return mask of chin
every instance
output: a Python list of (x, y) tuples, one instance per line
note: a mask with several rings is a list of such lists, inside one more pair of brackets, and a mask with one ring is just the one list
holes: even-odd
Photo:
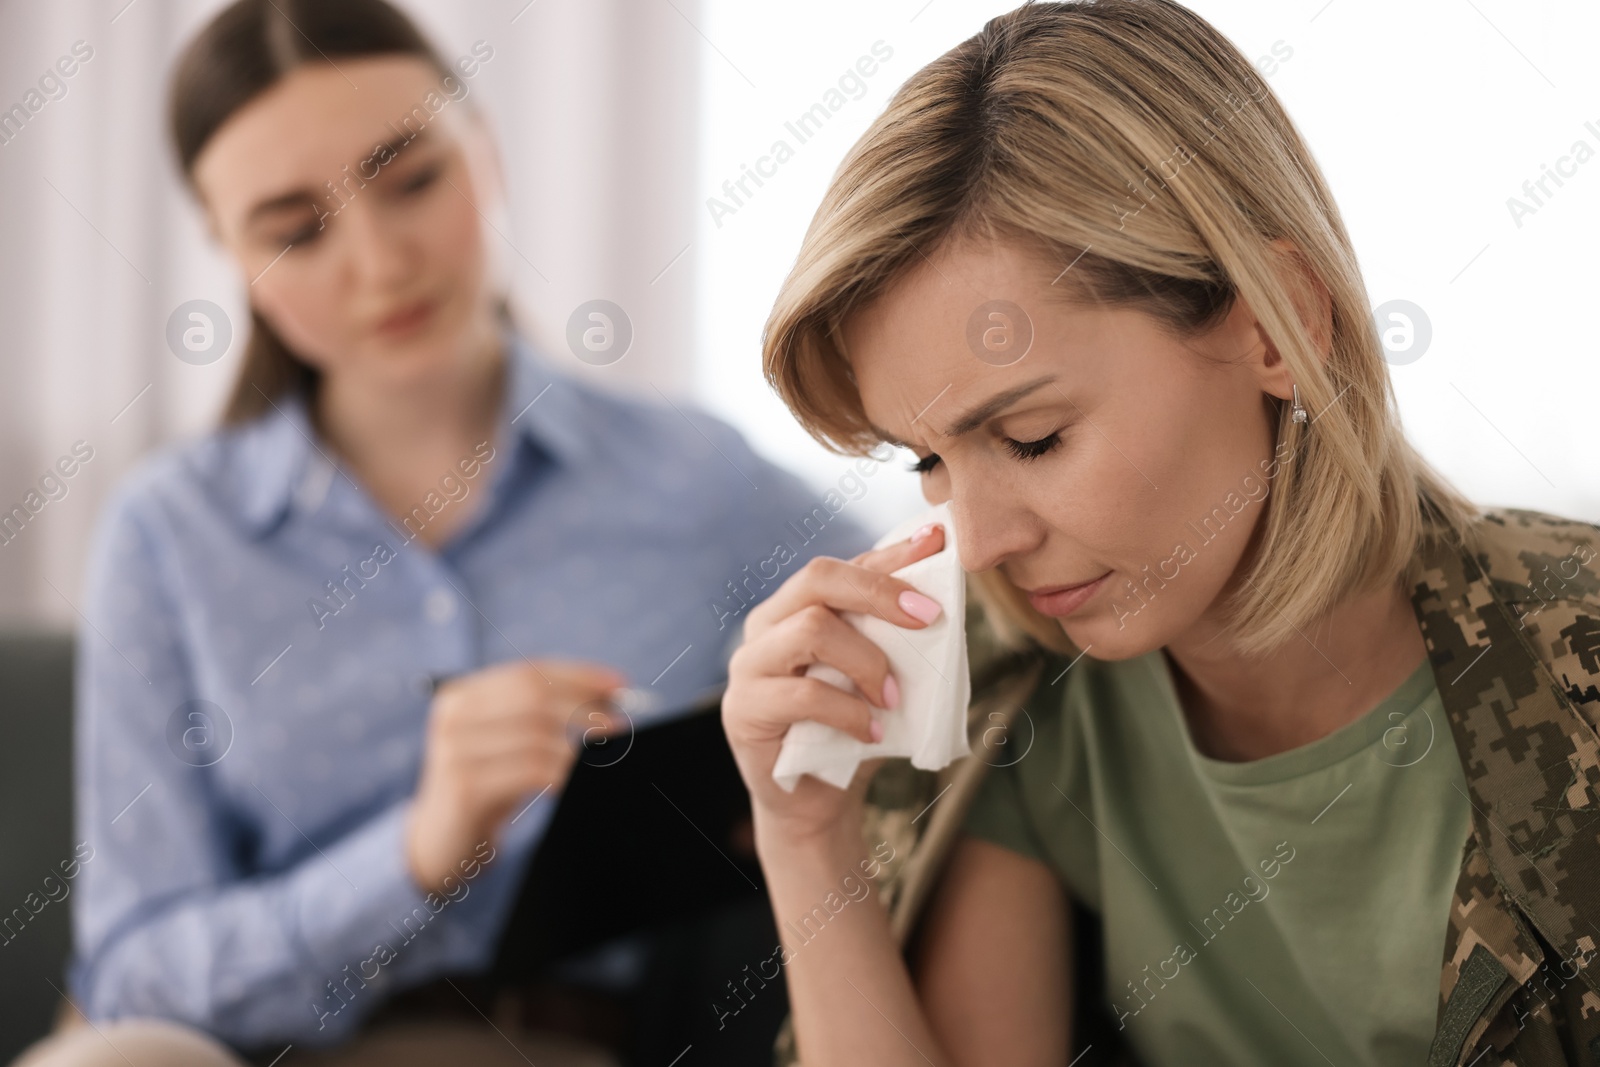
[(375, 338), (369, 346), (371, 365), (404, 378), (427, 378), (448, 372), (461, 361), (463, 350), (462, 324), (454, 319), (436, 316), (427, 326), (410, 335), (399, 338)]
[(401, 341), (377, 341), (369, 346), (368, 364), (380, 374), (397, 379), (416, 379), (432, 377), (448, 369), (456, 359), (456, 346), (440, 336), (419, 336)]
[(1058, 620), (1062, 630), (1078, 649), (1084, 650), (1095, 659), (1111, 662), (1132, 659), (1160, 648), (1166, 644), (1164, 633), (1152, 624), (1154, 620), (1141, 616), (1119, 618), (1110, 611), (1081, 617), (1070, 617)]

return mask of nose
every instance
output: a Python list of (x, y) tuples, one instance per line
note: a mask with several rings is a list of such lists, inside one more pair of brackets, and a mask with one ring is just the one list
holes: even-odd
[(345, 222), (348, 253), (357, 278), (365, 285), (382, 290), (401, 289), (415, 272), (419, 259), (418, 252), (395, 213), (382, 210), (375, 197), (368, 197), (365, 203), (359, 198), (343, 211), (341, 221)]
[(949, 500), (962, 569), (969, 572), (985, 571), (1038, 548), (1042, 539), (1042, 525), (1005, 480), (988, 477), (978, 477), (959, 480), (953, 475), (949, 482)]

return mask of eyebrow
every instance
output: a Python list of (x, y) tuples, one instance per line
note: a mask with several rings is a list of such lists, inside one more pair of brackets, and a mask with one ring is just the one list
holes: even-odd
[[(1032, 380), (1005, 391), (976, 406), (958, 418), (948, 431), (942, 432), (942, 436), (951, 437), (960, 436), (975, 430), (1001, 411), (1045, 385), (1056, 382), (1056, 375), (1046, 375)], [(881, 428), (869, 423), (869, 428), (883, 440), (895, 446), (908, 448), (912, 447)]]
[(293, 208), (314, 206), (315, 198), (309, 190), (296, 190), (258, 202), (250, 211), (246, 217), (245, 224), (249, 225), (258, 221), (264, 216)]
[[(296, 189), (258, 202), (246, 216), (246, 225), (257, 222), (262, 216), (291, 208), (314, 207), (320, 195), (313, 189)], [(375, 141), (371, 151), (361, 158), (362, 163), (386, 152), (392, 157), (398, 157), (402, 150), (420, 142), (425, 146), (435, 139), (428, 136), (429, 131), (425, 126), (408, 140)], [(363, 175), (362, 180), (369, 182), (377, 180), (377, 176), (368, 179)]]

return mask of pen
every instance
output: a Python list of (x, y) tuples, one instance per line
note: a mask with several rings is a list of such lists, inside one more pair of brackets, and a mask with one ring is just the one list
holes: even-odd
[[(657, 710), (662, 706), (663, 698), (657, 690), (634, 687), (622, 687), (611, 692), (605, 699), (627, 714), (641, 714)], [(459, 675), (455, 673), (432, 673), (427, 676), (428, 692), (430, 696), (436, 693), (441, 686)]]

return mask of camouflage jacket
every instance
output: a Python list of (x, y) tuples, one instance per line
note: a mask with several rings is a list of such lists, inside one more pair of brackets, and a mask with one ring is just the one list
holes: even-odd
[[(1428, 1067), (1600, 1065), (1600, 966), (1591, 967), (1600, 953), (1600, 564), (1600, 526), (1523, 510), (1493, 508), (1483, 514), (1480, 543), (1472, 550), (1437, 546), (1418, 551), (1409, 576), (1412, 599), (1465, 776), (1474, 819), (1462, 855), (1442, 960), (1436, 1029)], [(883, 766), (869, 789), (865, 832), (869, 840), (892, 842), (896, 855), (877, 880), (897, 937), (907, 946), (969, 802), (990, 764), (1001, 765), (1005, 731), (1016, 708), (1071, 661), (1030, 644), (1014, 648), (997, 637), (972, 595), (966, 616), (974, 691), (968, 719), (973, 754), (936, 775), (899, 761)], [(1138, 1065), (1132, 1051), (1103, 1029), (1096, 1035), (1096, 1064)], [(775, 1067), (799, 1064), (788, 1022), (775, 1045)]]

